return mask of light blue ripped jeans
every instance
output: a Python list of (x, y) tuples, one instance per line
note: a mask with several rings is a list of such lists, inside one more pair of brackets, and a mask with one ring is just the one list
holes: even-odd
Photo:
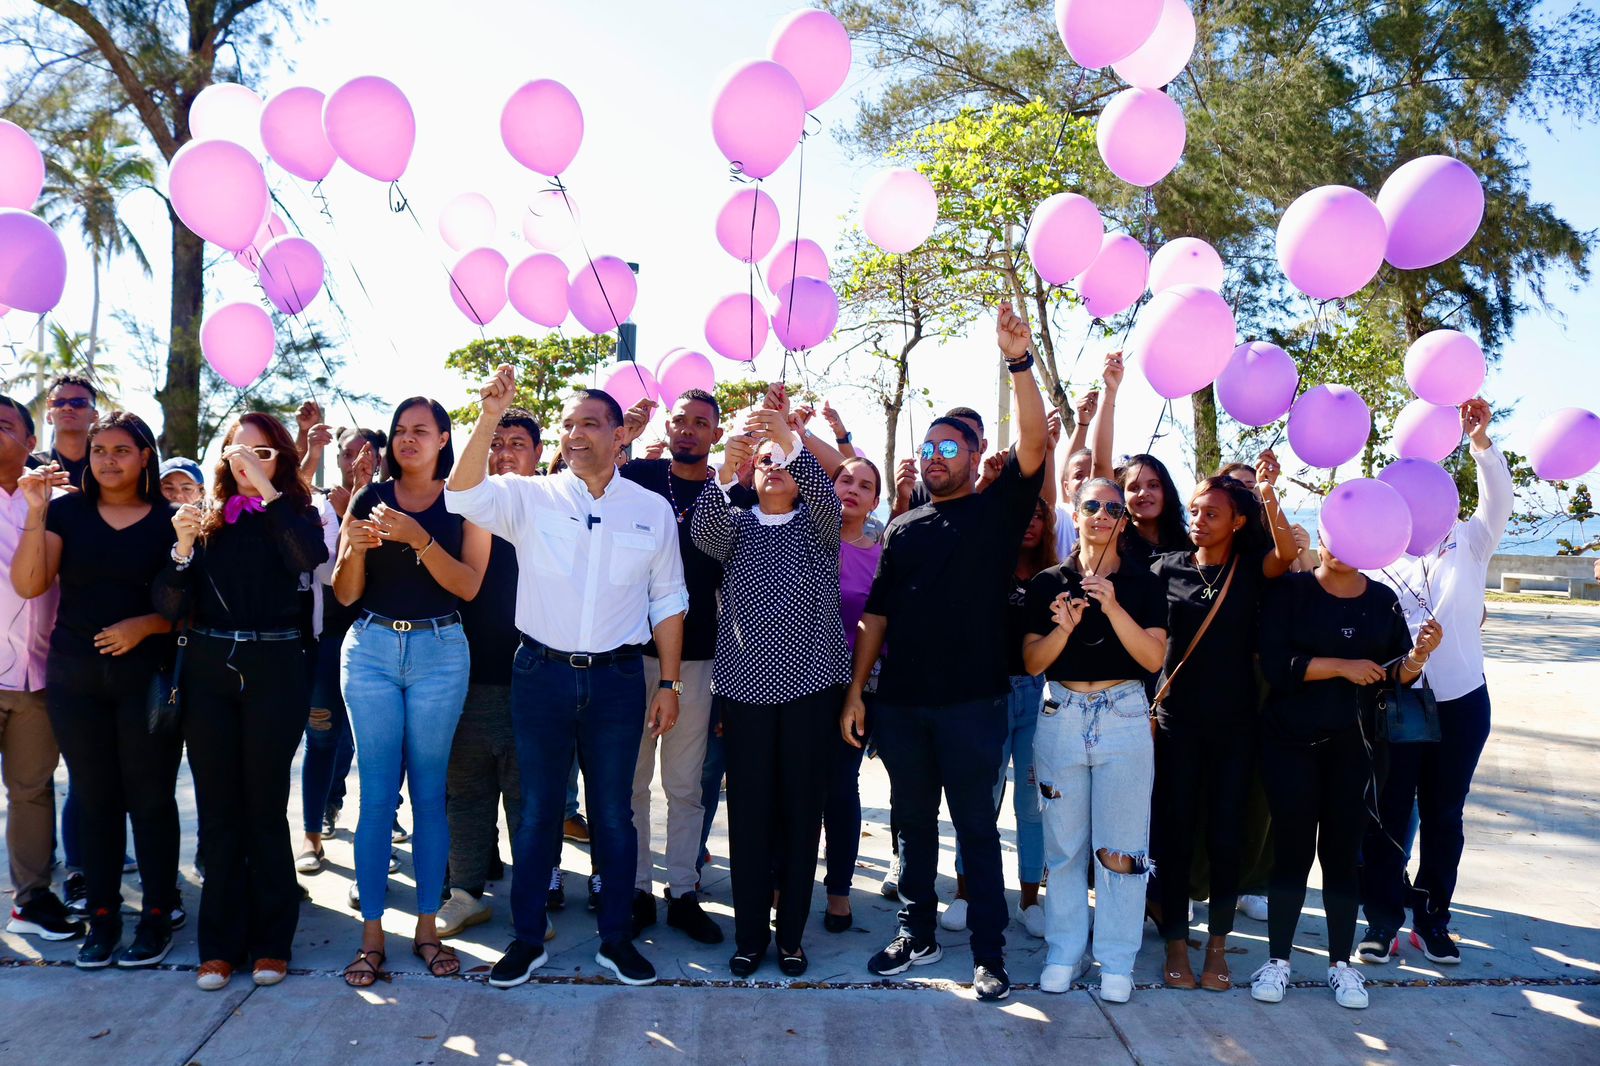
[[(1049, 889), (1044, 898), (1049, 965), (1077, 966), (1089, 942), (1089, 910), (1086, 887), (1089, 856), (1095, 855), (1094, 950), (1103, 973), (1130, 976), (1141, 941), (1147, 877), (1150, 802), (1154, 773), (1153, 747), (1144, 686), (1132, 680), (1097, 693), (1075, 693), (1052, 681), (1048, 696), (1060, 706), (1042, 708), (1034, 741), (1034, 760), (1042, 810)], [(1123, 874), (1108, 869), (1101, 855), (1132, 858), (1133, 874)]]

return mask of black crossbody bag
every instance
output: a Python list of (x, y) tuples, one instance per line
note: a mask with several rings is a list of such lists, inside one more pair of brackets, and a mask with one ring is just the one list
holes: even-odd
[(1377, 696), (1376, 715), (1377, 731), (1380, 739), (1391, 744), (1438, 743), (1442, 736), (1437, 700), (1424, 677), (1416, 687), (1401, 684), (1397, 676), (1393, 684), (1380, 689)]

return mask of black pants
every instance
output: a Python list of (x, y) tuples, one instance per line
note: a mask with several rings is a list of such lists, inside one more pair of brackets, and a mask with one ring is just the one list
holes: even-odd
[(1187, 912), (1191, 869), (1202, 830), (1209, 862), (1208, 921), (1210, 935), (1225, 936), (1232, 931), (1239, 890), (1243, 845), (1245, 809), (1254, 771), (1254, 742), (1248, 732), (1214, 727), (1158, 731), (1155, 738), (1154, 851), (1155, 867), (1164, 873), (1158, 880), (1162, 915), (1161, 936), (1167, 940), (1186, 940), (1188, 933)]
[(739, 952), (762, 951), (770, 941), (769, 922), (774, 888), (780, 893), (776, 930), (779, 949), (799, 949), (811, 904), (832, 749), (830, 741), (836, 738), (844, 690), (836, 686), (784, 704), (746, 704), (716, 696), (726, 753), (730, 859), (736, 942)]
[(206, 874), (199, 913), (198, 936), (201, 961), (220, 960), (240, 968), (262, 958), (289, 960), (298, 917), (299, 893), (287, 823), (291, 765), (308, 718), (309, 690), (304, 649), (298, 641), (241, 642), (191, 635), (183, 670), (184, 733), (195, 778), (200, 826), (206, 849)]
[(849, 897), (860, 846), (862, 814), (859, 786), (859, 774), (865, 749), (846, 743), (836, 724), (829, 744), (830, 750), (827, 791), (823, 814), (823, 822), (826, 835), (825, 860), (826, 865), (825, 888), (828, 896)]
[(1368, 820), (1366, 796), (1373, 772), (1359, 729), (1351, 728), (1314, 744), (1297, 744), (1268, 737), (1262, 744), (1262, 774), (1272, 814), (1274, 863), (1269, 885), (1269, 957), (1288, 960), (1306, 892), (1307, 880), (1314, 856), (1321, 864), (1330, 964), (1349, 960), (1353, 943), (1359, 895), (1358, 865), (1362, 838)]
[(138, 652), (123, 657), (50, 654), (47, 665), (47, 704), (52, 727), (68, 766), (78, 819), (78, 839), (92, 925), (120, 933), (121, 880), (126, 841), (123, 818), (130, 819), (144, 893), (145, 914), (149, 920), (164, 921), (177, 900), (179, 821), (175, 792), (182, 745), (179, 735), (150, 735), (145, 700), (157, 658)]

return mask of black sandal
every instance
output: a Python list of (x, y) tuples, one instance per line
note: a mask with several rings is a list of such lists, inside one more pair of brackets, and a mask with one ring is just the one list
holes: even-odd
[[(386, 953), (381, 950), (359, 950), (355, 959), (344, 970), (343, 977), (347, 985), (354, 988), (370, 988), (379, 981), (392, 981), (392, 975), (382, 966), (386, 960)], [(356, 969), (363, 965), (365, 969)]]
[(837, 915), (825, 910), (823, 914), (823, 928), (830, 933), (841, 933), (850, 931), (853, 927), (853, 912), (842, 915)]
[(804, 974), (808, 966), (808, 961), (803, 949), (797, 948), (791, 951), (779, 948), (779, 965), (781, 972), (790, 977), (798, 977)]
[[(456, 954), (443, 946), (438, 940), (433, 942), (415, 942), (413, 946), (413, 954), (423, 961), (430, 974), (436, 977), (446, 977), (455, 976), (460, 973), (460, 960)], [(440, 970), (441, 965), (448, 966), (452, 961), (455, 968)], [(424, 948), (434, 949), (431, 955), (424, 955)]]

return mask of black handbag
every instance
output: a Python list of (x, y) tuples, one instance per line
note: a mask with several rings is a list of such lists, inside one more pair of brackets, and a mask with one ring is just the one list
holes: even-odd
[(1396, 681), (1393, 685), (1379, 690), (1377, 701), (1377, 725), (1380, 738), (1390, 744), (1437, 743), (1442, 739), (1441, 727), (1436, 698), (1425, 679), (1417, 687), (1405, 686)]
[(182, 715), (181, 680), (184, 651), (188, 642), (187, 634), (180, 633), (176, 639), (176, 649), (170, 665), (157, 670), (150, 680), (146, 697), (147, 726), (150, 735), (170, 735), (178, 730)]

